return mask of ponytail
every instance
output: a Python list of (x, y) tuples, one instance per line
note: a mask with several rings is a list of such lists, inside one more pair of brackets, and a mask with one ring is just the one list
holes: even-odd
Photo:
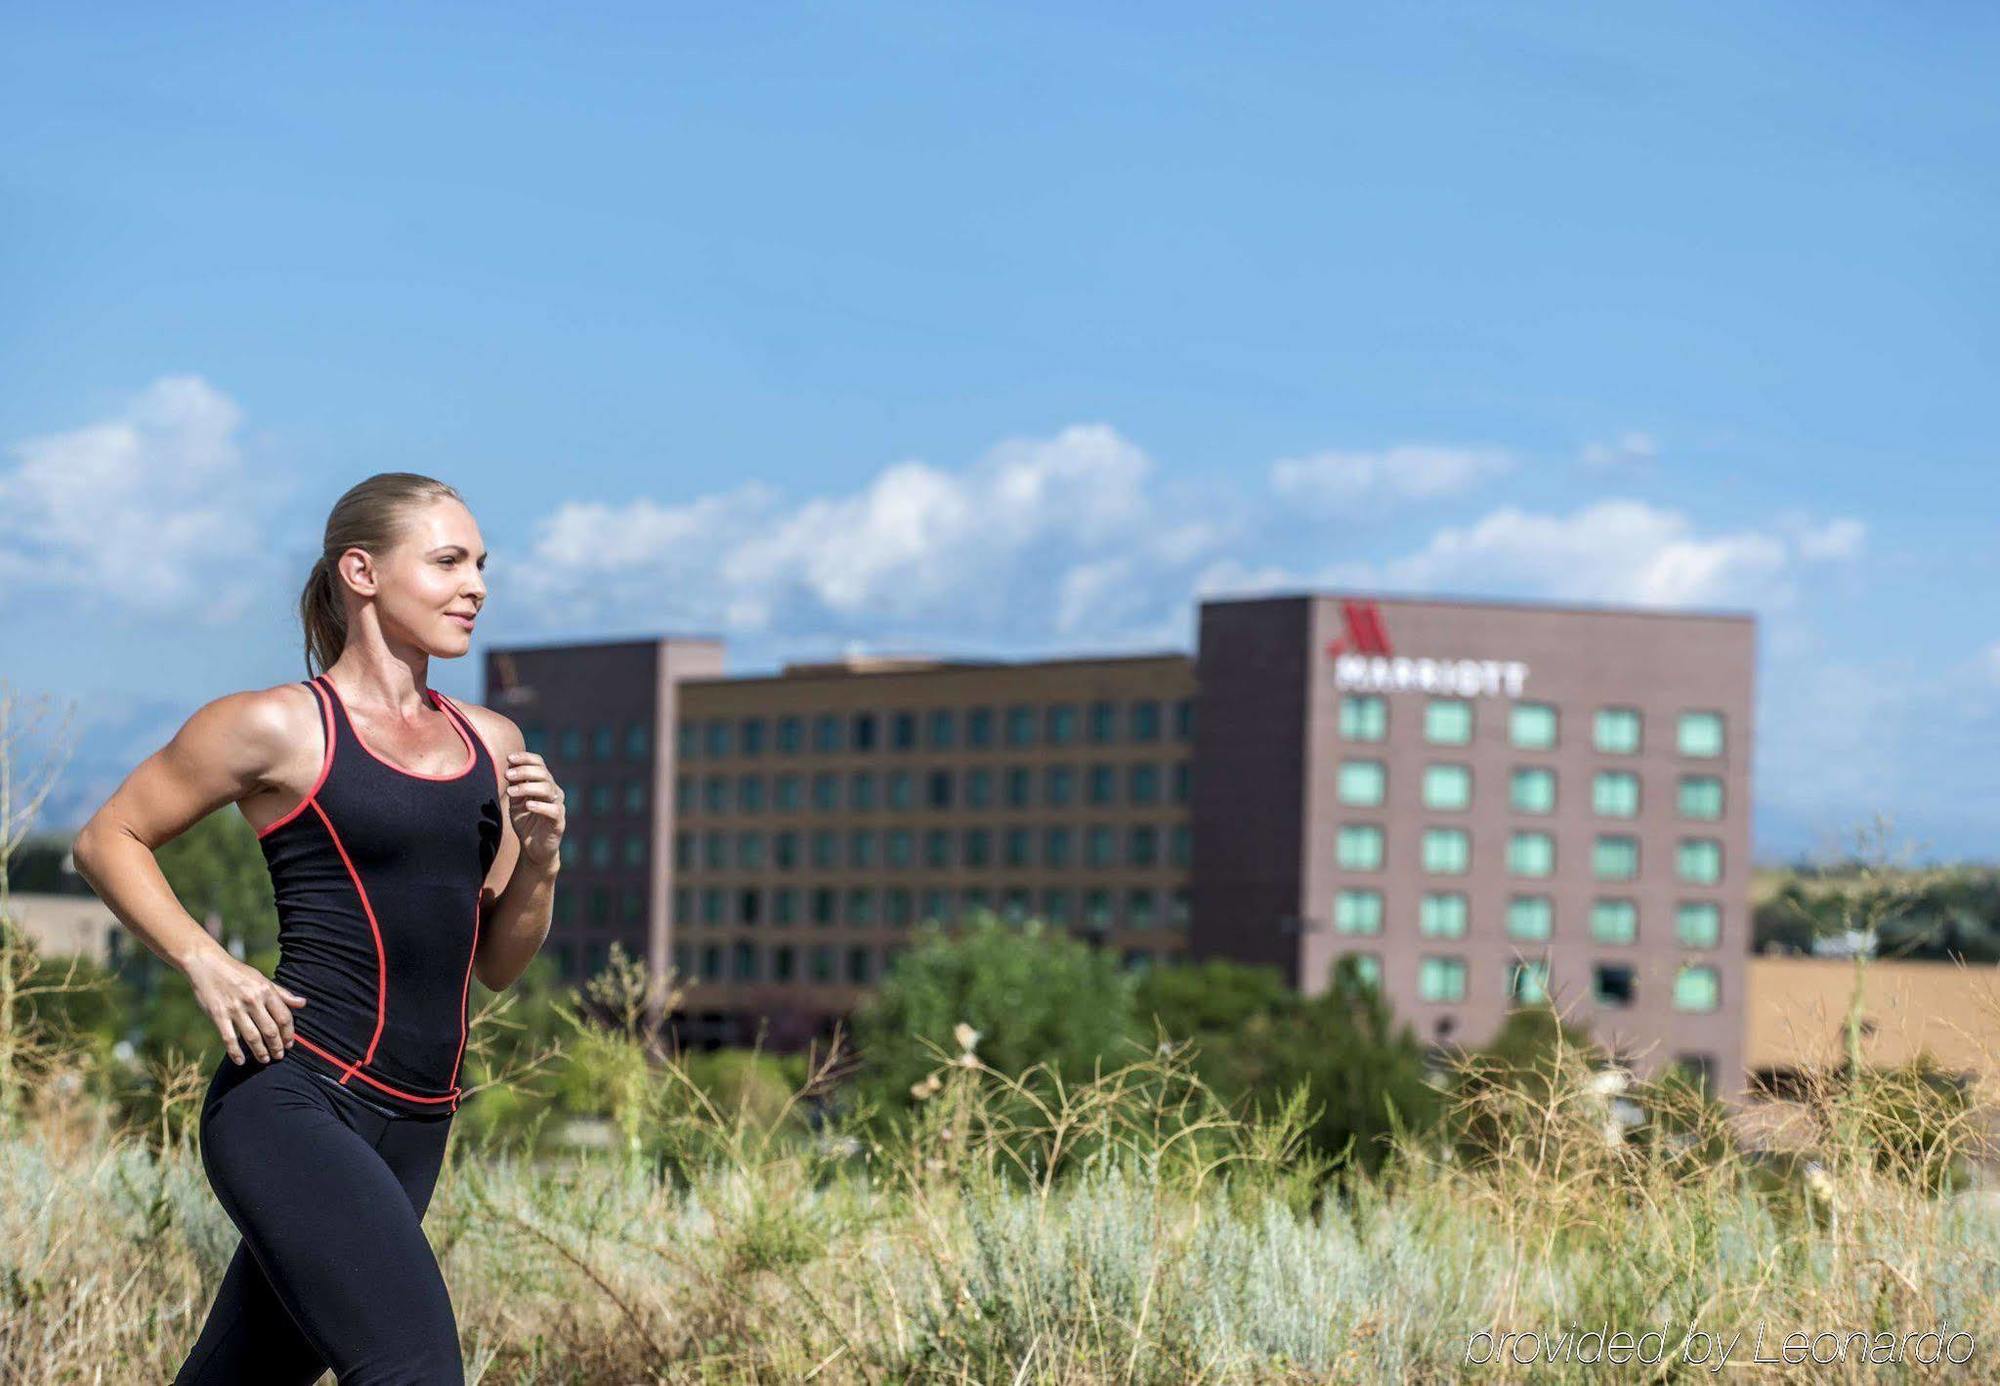
[(403, 533), (403, 512), (411, 507), (447, 498), (463, 501), (462, 495), (446, 483), (419, 474), (397, 472), (376, 474), (355, 485), (336, 502), (325, 525), (322, 550), (306, 579), (299, 606), (308, 676), (325, 671), (343, 653), (348, 633), (348, 617), (338, 569), (339, 558), (350, 549), (359, 548), (377, 556), (386, 552)]

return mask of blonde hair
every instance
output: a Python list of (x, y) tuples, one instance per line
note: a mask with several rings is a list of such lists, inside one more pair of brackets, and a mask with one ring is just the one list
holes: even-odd
[(347, 640), (347, 619), (336, 570), (339, 558), (349, 548), (360, 548), (378, 556), (388, 550), (404, 532), (403, 514), (410, 508), (446, 498), (464, 501), (457, 489), (433, 478), (403, 471), (374, 474), (352, 487), (334, 503), (324, 529), (322, 552), (309, 574), (299, 601), (308, 676), (313, 676), (315, 660), (321, 673), (339, 658)]

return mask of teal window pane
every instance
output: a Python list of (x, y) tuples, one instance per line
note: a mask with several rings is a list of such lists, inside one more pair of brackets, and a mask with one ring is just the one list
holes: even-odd
[(1717, 839), (1701, 838), (1687, 838), (1678, 842), (1676, 854), (1676, 869), (1679, 880), (1693, 883), (1714, 884), (1720, 880), (1722, 872), (1722, 859), (1721, 844)]
[(1720, 906), (1713, 902), (1681, 902), (1676, 909), (1676, 933), (1678, 941), (1684, 946), (1702, 948), (1716, 947), (1719, 941), (1721, 919)]
[(1342, 955), (1352, 961), (1357, 978), (1367, 987), (1380, 991), (1382, 976), (1381, 958), (1374, 953), (1354, 952)]
[(1636, 902), (1628, 899), (1598, 899), (1593, 902), (1590, 917), (1591, 934), (1595, 941), (1610, 944), (1630, 944), (1636, 941), (1638, 914)]
[(1635, 753), (1641, 749), (1641, 726), (1640, 715), (1637, 709), (1622, 707), (1599, 708), (1594, 716), (1593, 744), (1598, 751), (1610, 753)]
[(1619, 817), (1636, 817), (1639, 810), (1639, 777), (1630, 771), (1597, 772), (1593, 778), (1593, 811), (1600, 816)]
[(1384, 763), (1372, 760), (1351, 760), (1340, 763), (1337, 779), (1337, 798), (1340, 803), (1355, 806), (1375, 806), (1384, 803), (1386, 778)]
[(1553, 874), (1555, 863), (1555, 844), (1552, 834), (1535, 831), (1520, 831), (1511, 833), (1508, 846), (1507, 863), (1509, 873), (1516, 876), (1535, 878), (1547, 877)]
[(1339, 707), (1339, 730), (1342, 738), (1349, 741), (1380, 742), (1387, 736), (1387, 700), (1379, 695), (1348, 694), (1342, 696)]
[(1517, 811), (1541, 814), (1554, 812), (1556, 800), (1556, 774), (1552, 769), (1538, 767), (1514, 769), (1510, 777), (1510, 807)]
[(1338, 932), (1353, 934), (1375, 934), (1380, 932), (1383, 914), (1383, 897), (1379, 891), (1360, 889), (1344, 889), (1337, 892), (1335, 903), (1335, 927)]
[(1548, 996), (1548, 964), (1543, 961), (1517, 961), (1510, 966), (1508, 989), (1510, 1000), (1518, 1004), (1531, 1005), (1545, 1002)]
[(1627, 880), (1636, 878), (1639, 868), (1639, 844), (1637, 838), (1625, 835), (1598, 835), (1593, 842), (1592, 866), (1594, 878), (1602, 880)]
[(1679, 779), (1677, 805), (1679, 814), (1684, 818), (1698, 820), (1716, 820), (1722, 818), (1724, 803), (1723, 781), (1718, 776), (1688, 775)]
[(1447, 957), (1426, 957), (1420, 960), (1419, 975), (1419, 995), (1422, 1000), (1433, 1002), (1458, 1002), (1465, 998), (1466, 965), (1462, 959)]
[(1677, 750), (1681, 755), (1697, 757), (1717, 757), (1724, 752), (1724, 727), (1722, 713), (1711, 711), (1695, 711), (1680, 713), (1677, 728)]
[(1465, 745), (1469, 743), (1472, 735), (1473, 717), (1472, 703), (1467, 699), (1432, 698), (1426, 704), (1424, 723), (1424, 739), (1431, 744)]
[(1381, 868), (1384, 852), (1384, 834), (1381, 826), (1368, 824), (1344, 824), (1338, 830), (1336, 848), (1337, 865), (1343, 870), (1375, 870)]
[(1470, 844), (1469, 833), (1462, 829), (1430, 828), (1424, 831), (1422, 842), (1423, 870), (1437, 874), (1464, 874), (1469, 868)]
[(1116, 857), (1116, 839), (1115, 830), (1109, 826), (1095, 825), (1088, 829), (1085, 838), (1085, 865), (1093, 868), (1114, 866)]
[(1126, 926), (1133, 929), (1150, 929), (1155, 927), (1158, 921), (1157, 898), (1155, 891), (1143, 888), (1133, 888), (1126, 893)]
[(1506, 928), (1509, 936), (1516, 939), (1545, 940), (1551, 936), (1553, 924), (1553, 905), (1549, 896), (1513, 896), (1509, 901), (1506, 914)]
[(1438, 764), (1426, 767), (1422, 790), (1424, 807), (1441, 810), (1461, 810), (1469, 807), (1471, 798), (1471, 772), (1467, 766)]
[(1685, 965), (1677, 971), (1674, 988), (1674, 1008), (1683, 1011), (1714, 1011), (1719, 1001), (1719, 978), (1715, 968), (1704, 965)]
[(1432, 892), (1424, 894), (1420, 903), (1420, 933), (1428, 937), (1455, 938), (1465, 936), (1469, 911), (1467, 895), (1457, 892)]
[(1525, 749), (1551, 749), (1557, 744), (1557, 712), (1553, 706), (1545, 703), (1519, 703), (1512, 706), (1509, 713), (1509, 742), (1515, 747)]

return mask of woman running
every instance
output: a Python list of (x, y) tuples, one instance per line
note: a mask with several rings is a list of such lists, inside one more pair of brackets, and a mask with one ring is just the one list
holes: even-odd
[[(359, 483), (335, 504), (300, 605), (310, 680), (225, 696), (199, 709), (164, 748), (139, 765), (81, 831), (74, 850), (78, 867), (108, 907), (154, 951), (184, 971), (228, 1052), (211, 1077), (199, 1119), (200, 1152), (214, 1192), (242, 1236), (199, 1338), (175, 1379), (180, 1383), (313, 1383), (330, 1367), (342, 1386), (464, 1382), (456, 1321), (442, 1275), (421, 1228), (460, 1100), (470, 978), (497, 992), (519, 978), (547, 936), (565, 818), (562, 792), (509, 718), (428, 688), (429, 660), (465, 656), (486, 593), (480, 530), (455, 489), (424, 476), (388, 472)], [(218, 807), (234, 802), (255, 829), (274, 883), (281, 955), (271, 978), (232, 956), (179, 906), (152, 853)]]

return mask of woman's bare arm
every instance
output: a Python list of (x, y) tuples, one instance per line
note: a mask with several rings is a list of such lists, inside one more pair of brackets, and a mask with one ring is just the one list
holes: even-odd
[(266, 794), (297, 803), (316, 779), (321, 747), (317, 703), (302, 684), (228, 695), (197, 709), (167, 745), (141, 763), (85, 824), (72, 847), (77, 868), (102, 901), (147, 947), (187, 975), (199, 1002), (215, 1022), (231, 1059), (241, 1065), (245, 1046), (265, 1063), (282, 1057), (293, 1043), (291, 1011), (307, 1002), (228, 953), (179, 903), (153, 855), (156, 849), (223, 805)]

